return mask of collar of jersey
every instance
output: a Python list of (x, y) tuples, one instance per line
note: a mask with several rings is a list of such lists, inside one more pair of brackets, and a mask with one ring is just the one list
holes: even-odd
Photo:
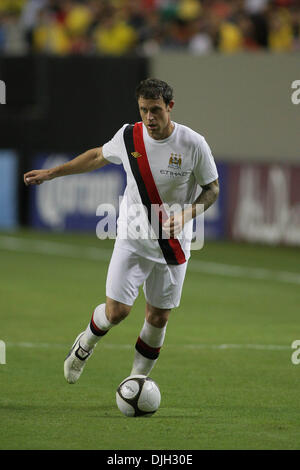
[(143, 132), (144, 140), (147, 140), (154, 144), (158, 144), (159, 145), (167, 142), (173, 139), (177, 130), (177, 123), (171, 121), (174, 126), (174, 128), (170, 136), (164, 139), (159, 140), (153, 139), (153, 138), (149, 136), (146, 126), (143, 123)]

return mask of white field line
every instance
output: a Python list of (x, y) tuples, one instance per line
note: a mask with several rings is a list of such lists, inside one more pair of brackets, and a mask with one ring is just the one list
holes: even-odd
[(35, 239), (36, 240), (5, 236), (0, 236), (0, 249), (9, 251), (13, 251), (27, 253), (34, 253), (55, 256), (60, 256), (70, 258), (106, 261), (110, 259), (111, 254), (110, 250), (100, 249), (102, 248), (80, 246), (80, 245), (67, 244), (59, 242), (54, 242)]
[[(53, 256), (59, 256), (69, 258), (108, 262), (111, 256), (111, 250), (96, 247), (92, 247), (40, 240), (35, 240), (6, 236), (0, 236), (0, 249), (10, 251), (28, 253), (34, 253)], [(257, 268), (196, 260), (190, 259), (188, 271), (229, 277), (233, 277), (280, 282), (300, 285), (300, 273), (273, 270), (264, 268)]]
[[(287, 345), (258, 344), (208, 344), (201, 343), (197, 344), (187, 344), (189, 345), (181, 344), (175, 344), (177, 345), (168, 344), (164, 347), (169, 348), (173, 348), (179, 350), (223, 350), (238, 349), (267, 350), (272, 351), (291, 350), (291, 346)], [(10, 348), (19, 347), (17, 348), (40, 349), (63, 349), (68, 351), (70, 347), (70, 344), (43, 343), (25, 342), (6, 342), (5, 344)], [(134, 344), (110, 344), (102, 343), (100, 347), (105, 349), (122, 350), (129, 350), (134, 349)]]

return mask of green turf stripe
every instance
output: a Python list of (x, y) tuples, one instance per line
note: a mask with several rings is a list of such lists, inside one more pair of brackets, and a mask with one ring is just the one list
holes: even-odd
[[(85, 247), (80, 245), (67, 244), (59, 242), (51, 242), (37, 239), (33, 240), (19, 238), (15, 237), (0, 236), (0, 249), (18, 252), (35, 253), (53, 256), (60, 256), (69, 258), (84, 259), (99, 261), (109, 261), (111, 254), (111, 250), (103, 249), (95, 247)], [(273, 281), (292, 284), (300, 284), (300, 274), (286, 271), (278, 271), (259, 267), (257, 268), (211, 262), (207, 262), (191, 259), (189, 263), (189, 271), (228, 277), (234, 277), (259, 280)]]

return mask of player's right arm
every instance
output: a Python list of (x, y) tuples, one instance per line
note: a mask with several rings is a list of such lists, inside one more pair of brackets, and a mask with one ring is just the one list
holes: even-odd
[(32, 170), (24, 174), (24, 182), (27, 186), (30, 185), (40, 184), (44, 182), (44, 181), (48, 181), (61, 176), (83, 173), (95, 170), (102, 167), (110, 162), (103, 157), (102, 147), (98, 147), (86, 151), (73, 159), (61, 165), (48, 169), (36, 170)]

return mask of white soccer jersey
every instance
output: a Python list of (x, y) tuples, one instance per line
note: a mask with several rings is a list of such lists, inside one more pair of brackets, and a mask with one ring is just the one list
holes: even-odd
[[(186, 126), (173, 122), (174, 126), (173, 132), (168, 138), (161, 140), (156, 140), (150, 137), (145, 126), (141, 123), (137, 123), (134, 127), (138, 125), (146, 154), (145, 156), (138, 152), (130, 152), (125, 141), (126, 128), (130, 127), (127, 123), (120, 129), (110, 141), (103, 145), (103, 157), (114, 164), (123, 164), (127, 177), (127, 184), (120, 209), (118, 223), (118, 232), (116, 244), (121, 247), (139, 254), (147, 258), (161, 263), (178, 264), (167, 261), (159, 240), (149, 237), (149, 223), (145, 211), (138, 211), (138, 207), (145, 203), (139, 181), (144, 178), (136, 174), (135, 169), (146, 157), (149, 163), (147, 167), (153, 178), (160, 200), (169, 207), (175, 204), (183, 208), (185, 204), (194, 203), (199, 187), (210, 183), (218, 178), (216, 166), (210, 149), (204, 137)], [(178, 238), (179, 249), (184, 253), (185, 260), (189, 259), (192, 225), (192, 220), (189, 224), (189, 230), (185, 229)], [(149, 185), (148, 192), (150, 199), (153, 192), (153, 186)], [(138, 214), (140, 214), (138, 228), (136, 222)]]

